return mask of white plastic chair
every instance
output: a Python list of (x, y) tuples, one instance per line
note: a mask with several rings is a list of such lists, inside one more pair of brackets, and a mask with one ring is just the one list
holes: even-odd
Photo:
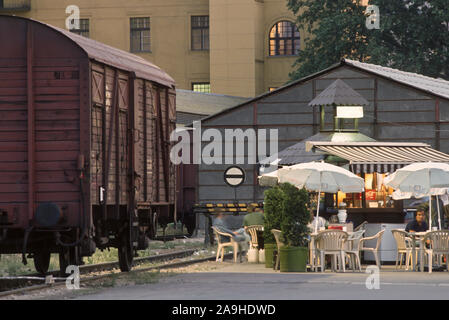
[[(376, 264), (379, 269), (381, 269), (381, 266), (378, 254), (378, 252), (382, 238), (383, 234), (386, 230), (384, 229), (380, 231), (375, 235), (370, 237), (361, 238), (360, 243), (360, 251), (368, 251), (373, 253), (375, 257)], [(376, 240), (376, 246), (373, 248), (369, 247), (365, 247), (365, 242), (371, 240)]]
[[(220, 262), (224, 260), (224, 248), (228, 246), (229, 246), (233, 247), (234, 261), (235, 262), (237, 262), (237, 257), (239, 249), (239, 247), (238, 242), (236, 242), (231, 234), (219, 231), (216, 227), (212, 226), (212, 228), (216, 236), (218, 245), (217, 250), (216, 261), (219, 261), (219, 257), (221, 252), (221, 258)], [(222, 242), (221, 240), (221, 236), (229, 237), (230, 241), (228, 242)]]
[(275, 238), (277, 246), (277, 253), (275, 266), (275, 270), (279, 270), (280, 268), (280, 249), (285, 245), (280, 239), (281, 233), (282, 235), (282, 231), (277, 229), (272, 229), (271, 231), (273, 234)]
[(340, 268), (342, 268), (345, 273), (345, 250), (344, 246), (348, 236), (346, 232), (339, 230), (325, 230), (318, 233), (315, 239), (315, 247), (317, 252), (320, 256), (321, 268), (321, 272), (324, 272), (325, 268), (325, 255), (333, 255), (333, 270), (335, 271), (337, 267), (338, 260), (340, 260)]
[[(351, 234), (348, 238), (345, 244), (345, 254), (349, 256), (350, 268), (354, 270), (358, 265), (359, 272), (360, 271), (362, 271), (361, 267), (360, 256), (360, 242), (362, 238), (365, 231), (365, 230), (362, 229)], [(355, 258), (355, 261), (352, 259)]]
[[(446, 257), (446, 264), (448, 272), (449, 270), (449, 230), (440, 230), (438, 231), (431, 231), (425, 234), (422, 240), (421, 244), (423, 245), (423, 249), (420, 257), (421, 263), (423, 263), (423, 259), (422, 254), (427, 255), (428, 261), (428, 265), (429, 273), (432, 273), (432, 261), (434, 255), (438, 256), (443, 255)], [(426, 248), (425, 244), (427, 240), (430, 240), (430, 248)]]
[(262, 231), (264, 226), (260, 225), (253, 225), (251, 226), (245, 226), (244, 228), (246, 233), (250, 235), (250, 246), (247, 255), (248, 258), (248, 262), (253, 263), (258, 263), (260, 258), (259, 249), (258, 239), (259, 239), (258, 235), (258, 231)]
[(369, 222), (365, 221), (363, 222), (353, 230), (355, 232), (363, 230), (366, 230), (366, 226), (368, 223)]
[(263, 226), (261, 225), (253, 225), (251, 226), (246, 226), (244, 227), (245, 231), (249, 234), (251, 238), (250, 243), (250, 248), (256, 249), (258, 250), (259, 248), (257, 231), (263, 231)]
[(394, 238), (396, 242), (397, 247), (396, 258), (396, 270), (398, 267), (398, 260), (399, 262), (399, 268), (401, 268), (404, 255), (406, 255), (406, 263), (405, 261), (406, 270), (411, 266), (412, 254), (417, 254), (413, 250), (412, 239), (406, 236), (409, 234), (405, 231), (400, 229), (393, 229), (391, 231)]

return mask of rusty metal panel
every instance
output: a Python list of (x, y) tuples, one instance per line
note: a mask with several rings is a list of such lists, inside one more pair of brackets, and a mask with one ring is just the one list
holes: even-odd
[(134, 108), (133, 106), (134, 112), (133, 111), (134, 135), (133, 162), (133, 166), (135, 177), (135, 182), (136, 192), (135, 197), (136, 201), (140, 202), (144, 201), (143, 185), (144, 155), (144, 141), (143, 137), (144, 125), (144, 112), (145, 108), (143, 96), (143, 80), (139, 79), (134, 79), (134, 85), (133, 83), (134, 92), (130, 92), (134, 97)]
[(93, 104), (92, 109), (92, 117), (91, 115), (92, 122), (91, 126), (92, 134), (91, 167), (91, 185), (92, 203), (97, 205), (100, 203), (99, 194), (100, 187), (102, 187), (103, 167), (103, 114), (104, 108), (100, 105)]
[(97, 71), (92, 71), (92, 102), (102, 104), (104, 101), (104, 74)]
[[(55, 202), (66, 211), (66, 225), (80, 227), (80, 212), (87, 217), (88, 225), (92, 226), (92, 205), (100, 205), (99, 188), (104, 185), (108, 190), (106, 204), (131, 205), (133, 188), (132, 172), (136, 172), (143, 186), (137, 200), (153, 204), (174, 206), (175, 196), (175, 170), (169, 159), (169, 134), (175, 127), (175, 90), (160, 85), (167, 79), (159, 81), (159, 72), (138, 61), (133, 61), (142, 70), (132, 70), (138, 77), (115, 64), (96, 63), (96, 57), (88, 56), (82, 47), (68, 35), (33, 21), (15, 17), (0, 17), (0, 39), (3, 43), (0, 58), (0, 207), (13, 217), (13, 227), (28, 228), (36, 207), (41, 202)], [(77, 162), (84, 155), (86, 172), (80, 173)], [(154, 70), (152, 81), (139, 78), (139, 72), (151, 74)], [(115, 50), (113, 56), (134, 60), (134, 55), (115, 56)], [(27, 28), (34, 29), (31, 34)], [(135, 146), (130, 145), (134, 140)]]
[[(68, 211), (66, 223), (73, 226), (78, 226), (80, 206), (80, 193), (78, 176), (76, 165), (79, 154), (90, 147), (85, 145), (80, 130), (81, 115), (80, 106), (84, 106), (89, 90), (87, 83), (80, 83), (80, 75), (88, 72), (88, 57), (82, 62), (83, 52), (70, 42), (64, 43), (64, 38), (60, 35), (54, 36), (54, 42), (49, 41), (47, 36), (54, 31), (23, 19), (8, 17), (0, 17), (0, 39), (3, 43), (0, 57), (0, 208), (7, 211), (13, 227), (27, 228), (32, 221), (36, 207), (42, 202), (51, 202)], [(54, 58), (55, 50), (60, 54)]]
[(28, 178), (28, 219), (33, 220), (36, 199), (35, 180), (35, 163), (36, 159), (35, 148), (35, 114), (34, 105), (33, 70), (34, 55), (33, 48), (34, 37), (33, 32), (32, 25), (28, 23), (27, 36), (27, 148)]
[(176, 202), (176, 168), (174, 164), (170, 160), (169, 154), (174, 144), (173, 142), (170, 142), (170, 136), (172, 132), (176, 129), (176, 94), (175, 90), (171, 89), (166, 89), (167, 95), (167, 109), (168, 118), (167, 116), (168, 121), (167, 140), (168, 145), (167, 156), (167, 160), (170, 174), (169, 179), (169, 187), (170, 191), (169, 202), (173, 203)]

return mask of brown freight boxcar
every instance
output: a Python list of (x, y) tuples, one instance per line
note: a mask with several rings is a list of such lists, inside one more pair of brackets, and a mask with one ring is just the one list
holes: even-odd
[(0, 15), (0, 253), (22, 253), (25, 264), (27, 253), (33, 256), (37, 271), (47, 272), (51, 252), (59, 253), (61, 269), (65, 270), (65, 265), (81, 263), (81, 257), (93, 254), (96, 248), (118, 247), (120, 266), (123, 271), (130, 270), (135, 251), (146, 247), (147, 241), (154, 233), (158, 217), (173, 219), (175, 215), (175, 169), (169, 159), (170, 132), (175, 129), (175, 91), (173, 79), (156, 66), (139, 57), (55, 27), (32, 20)]

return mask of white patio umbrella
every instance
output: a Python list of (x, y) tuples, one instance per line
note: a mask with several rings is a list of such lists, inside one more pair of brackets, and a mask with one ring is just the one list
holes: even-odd
[[(259, 182), (268, 181), (272, 181), (277, 177), (278, 183), (290, 183), (300, 188), (304, 187), (310, 191), (318, 191), (317, 219), (319, 216), (320, 192), (334, 193), (341, 191), (347, 193), (363, 192), (364, 188), (364, 180), (347, 170), (337, 166), (322, 162), (309, 162), (286, 167), (284, 167), (274, 172), (264, 175), (259, 178)], [(315, 232), (317, 232), (317, 223), (315, 226)]]
[[(397, 190), (393, 192), (392, 197), (395, 200), (400, 200), (409, 199), (413, 197), (417, 199), (418, 199), (429, 196), (429, 195), (425, 194), (414, 194), (411, 192), (401, 192), (398, 188)], [(437, 201), (437, 205), (438, 221), (440, 231), (441, 229), (441, 218), (440, 209), (438, 203), (438, 196), (441, 195), (439, 196), (449, 193), (449, 189), (447, 188), (431, 188), (430, 191), (430, 196), (436, 196)]]
[(449, 165), (445, 163), (424, 162), (426, 163), (416, 163), (409, 165), (397, 170), (397, 171), (385, 178), (384, 183), (385, 185), (390, 187), (403, 193), (409, 193), (416, 197), (429, 196), (429, 231), (432, 227), (431, 211), (432, 213), (431, 198), (432, 194), (438, 195), (439, 189), (444, 188), (449, 188)]
[(269, 173), (262, 174), (262, 175), (258, 177), (259, 185), (261, 186), (268, 187), (272, 187), (276, 185), (279, 181), (278, 174), (279, 169)]

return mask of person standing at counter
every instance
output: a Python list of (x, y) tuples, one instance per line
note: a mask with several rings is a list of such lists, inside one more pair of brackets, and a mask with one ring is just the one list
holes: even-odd
[(316, 214), (317, 209), (314, 207), (310, 209), (310, 222), (308, 225), (308, 227), (311, 232), (315, 232), (315, 226), (318, 232), (320, 229), (321, 228), (326, 228), (328, 225), (328, 221), (322, 217), (321, 216), (317, 217)]
[(419, 210), (418, 208), (416, 215), (415, 220), (412, 221), (408, 223), (405, 229), (405, 231), (410, 232), (423, 232), (428, 231), (428, 225), (425, 221), (425, 216), (424, 209), (420, 208)]

